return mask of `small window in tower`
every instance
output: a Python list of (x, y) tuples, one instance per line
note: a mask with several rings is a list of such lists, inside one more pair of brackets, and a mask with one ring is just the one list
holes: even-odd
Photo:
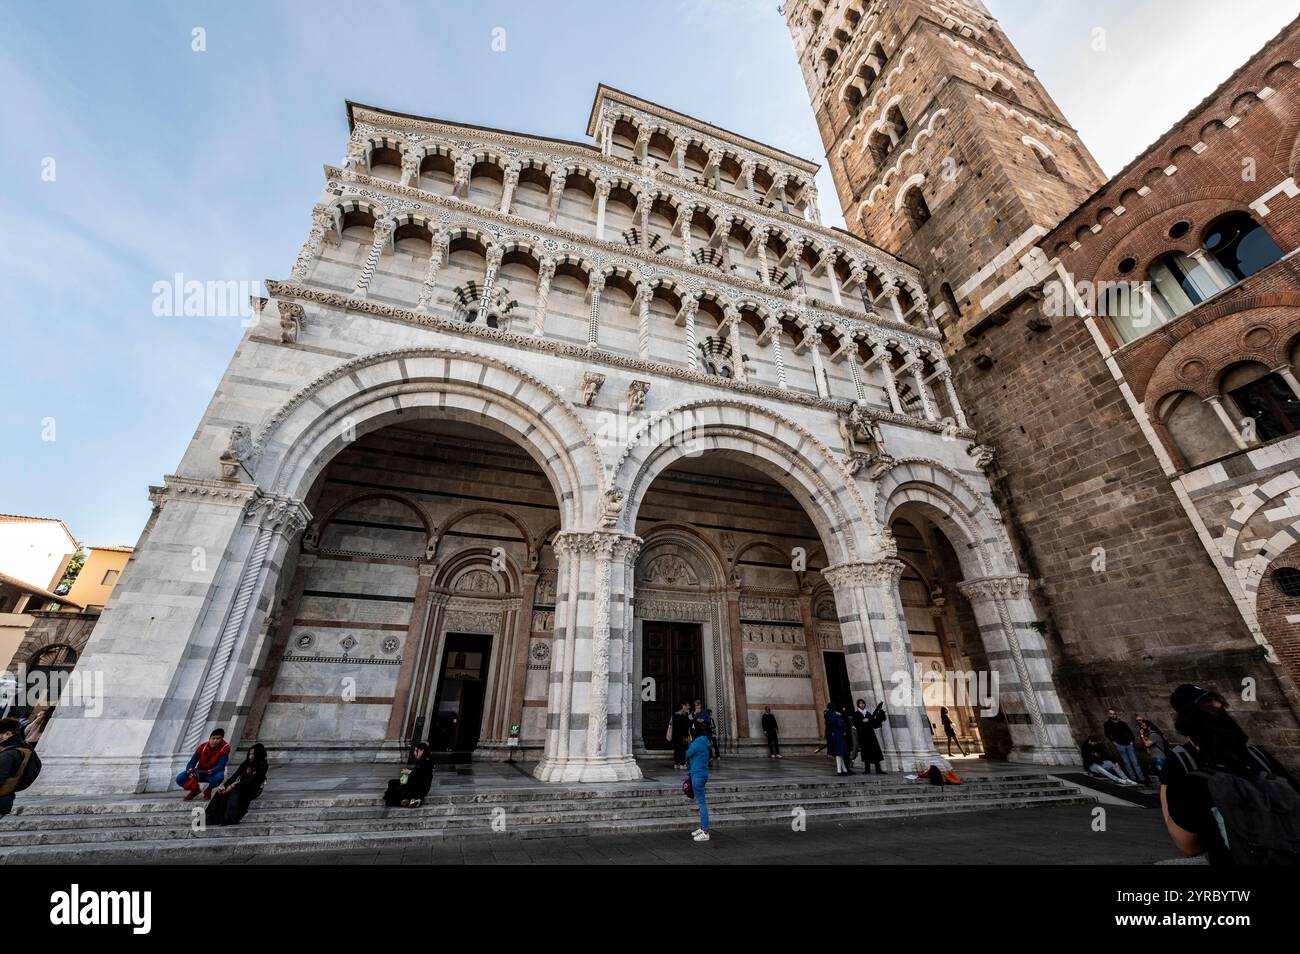
[(1135, 258), (1129, 257), (1121, 261), (1118, 267), (1118, 271), (1122, 274), (1127, 274), (1132, 271), (1133, 271), (1137, 264)]
[(914, 228), (919, 230), (931, 217), (931, 212), (918, 185), (908, 191), (903, 204)]
[(1058, 165), (1052, 154), (1031, 147), (1031, 149), (1044, 171), (1056, 178), (1061, 178), (1061, 173)]
[(1274, 571), (1272, 578), (1274, 583), (1284, 596), (1291, 598), (1300, 598), (1300, 570), (1289, 567), (1283, 567)]
[(1169, 229), (1168, 236), (1172, 239), (1178, 239), (1187, 234), (1191, 227), (1190, 223), (1186, 221), (1181, 221), (1176, 223)]

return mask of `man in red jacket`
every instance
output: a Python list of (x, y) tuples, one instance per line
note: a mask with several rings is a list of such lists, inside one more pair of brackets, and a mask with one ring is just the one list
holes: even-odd
[(198, 795), (202, 785), (206, 783), (208, 787), (203, 793), (205, 801), (210, 798), (213, 786), (218, 785), (224, 780), (226, 766), (230, 752), (230, 746), (224, 737), (224, 729), (217, 728), (212, 733), (208, 741), (199, 746), (183, 771), (176, 778), (177, 784), (188, 791), (183, 800), (189, 801)]

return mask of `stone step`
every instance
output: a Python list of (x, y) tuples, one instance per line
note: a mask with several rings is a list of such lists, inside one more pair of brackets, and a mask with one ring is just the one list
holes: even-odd
[[(351, 831), (489, 827), (494, 815), (492, 806), (482, 806), (480, 810), (442, 806), (412, 810), (371, 806), (362, 808), (345, 807), (326, 812), (291, 810), (266, 812), (256, 808), (239, 827), (213, 828), (203, 837), (264, 837), (299, 831)], [(195, 837), (188, 814), (174, 813), (139, 817), (74, 816), (69, 819), (50, 818), (20, 830), (0, 829), (0, 847), (20, 848), (32, 844), (78, 843)], [(1062, 794), (1073, 795), (1068, 788), (1030, 789), (1012, 793), (957, 789), (923, 789), (906, 794), (881, 795), (877, 793), (827, 792), (819, 796), (788, 801), (777, 799), (710, 799), (711, 812), (783, 814), (787, 818), (796, 805), (808, 811), (836, 808), (866, 810), (911, 805), (923, 810), (939, 802)], [(614, 818), (671, 819), (694, 810), (693, 803), (679, 797), (644, 806), (634, 813), (616, 810), (594, 811), (586, 806), (567, 805), (546, 810), (516, 810), (507, 815), (507, 825), (520, 827), (588, 820), (601, 821)], [(77, 821), (101, 823), (78, 826)]]
[[(104, 806), (112, 810), (88, 812), (85, 806), (35, 806), (36, 810), (15, 813), (0, 831), (0, 845), (12, 844), (8, 835), (38, 830), (111, 828), (125, 824), (147, 827), (190, 827), (193, 809), (202, 803), (184, 803), (172, 798), (166, 802), (137, 804), (133, 806)], [(470, 812), (485, 815), (499, 807), (508, 807), (516, 814), (580, 811), (595, 814), (616, 812), (631, 813), (680, 804), (683, 800), (678, 791), (661, 789), (649, 796), (576, 799), (563, 792), (554, 792), (550, 798), (512, 801), (466, 800), (436, 796), (426, 799), (420, 810), (426, 817)], [(710, 803), (719, 805), (760, 800), (787, 805), (830, 799), (877, 801), (928, 797), (936, 789), (918, 782), (900, 784), (827, 785), (775, 790), (744, 787), (716, 790), (710, 785)], [(377, 817), (401, 809), (385, 809), (372, 794), (361, 799), (311, 800), (259, 799), (253, 810), (256, 818), (266, 820), (323, 820), (332, 818)], [(975, 793), (991, 795), (1059, 790), (1059, 783), (1041, 776), (1024, 783), (993, 781), (942, 789), (958, 797)]]
[[(519, 805), (533, 803), (553, 804), (557, 799), (595, 806), (606, 803), (633, 804), (638, 800), (681, 797), (675, 786), (667, 788), (595, 789), (588, 791), (544, 789), (510, 789), (462, 794), (435, 793), (426, 800), (426, 804), (469, 805)], [(136, 796), (111, 799), (21, 798), (12, 817), (23, 818), (45, 815), (71, 815), (96, 816), (161, 812), (186, 814), (199, 803), (183, 803), (177, 795), (152, 799)], [(881, 781), (866, 782), (809, 780), (777, 783), (744, 783), (709, 781), (710, 796), (720, 798), (735, 794), (788, 798), (828, 789), (860, 787), (875, 792), (913, 791), (923, 784), (897, 776)], [(258, 809), (301, 809), (374, 805), (381, 793), (377, 790), (366, 792), (305, 794), (295, 797), (265, 794), (257, 803)], [(1060, 786), (1056, 780), (1040, 774), (970, 780), (955, 789), (1008, 790), (1018, 788)]]
[[(24, 863), (61, 864), (102, 860), (147, 862), (175, 860), (181, 855), (213, 862), (253, 853), (270, 854), (368, 849), (378, 850), (416, 848), (442, 842), (489, 837), (499, 834), (478, 820), (473, 828), (411, 828), (383, 831), (280, 832), (256, 835), (242, 825), (233, 836), (213, 836), (227, 828), (168, 839), (113, 840), (85, 843), (28, 844), (23, 847), (0, 850), (0, 864)], [(1088, 805), (1094, 801), (1062, 786), (1051, 792), (1019, 796), (951, 798), (938, 792), (932, 801), (860, 807), (809, 808), (806, 813), (810, 823), (890, 818), (987, 810), (1028, 808), (1044, 805)], [(669, 818), (626, 818), (573, 820), (509, 827), (506, 833), (518, 837), (555, 837), (678, 830), (687, 831), (694, 817), (692, 804), (683, 799), (679, 811)], [(712, 828), (723, 830), (728, 826), (790, 823), (789, 807), (764, 804), (751, 811), (722, 810), (711, 813)]]

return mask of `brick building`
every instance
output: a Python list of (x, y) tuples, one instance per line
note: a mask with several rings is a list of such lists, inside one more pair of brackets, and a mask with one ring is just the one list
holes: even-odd
[(1096, 724), (1106, 706), (1164, 716), (1169, 687), (1186, 679), (1212, 685), (1230, 697), (1256, 737), (1295, 747), (1300, 623), (1300, 473), (1300, 389), (1294, 373), (1300, 291), (1291, 252), (1300, 240), (1296, 196), (1300, 26), (1289, 26), (1193, 111), (1109, 181), (987, 10), (976, 1), (793, 0), (784, 6), (850, 229), (917, 266), (925, 280), (969, 422), (996, 454), (992, 482), (1046, 613), (1058, 684), (1077, 732)]

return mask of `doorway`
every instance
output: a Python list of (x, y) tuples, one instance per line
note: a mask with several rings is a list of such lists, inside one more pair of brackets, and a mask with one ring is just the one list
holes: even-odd
[[(827, 699), (838, 712), (846, 708), (853, 708), (852, 692), (845, 659), (845, 654), (841, 652), (824, 651), (823, 655), (827, 680)], [(816, 717), (822, 717), (819, 712)]]
[(429, 731), (429, 747), (435, 751), (469, 754), (476, 748), (481, 730), (492, 639), (489, 635), (447, 633), (436, 696)]
[(643, 744), (647, 750), (665, 750), (672, 747), (666, 736), (671, 717), (683, 701), (703, 700), (703, 676), (701, 642), (701, 625), (656, 621), (642, 621), (642, 678), (652, 680), (653, 691), (642, 701), (642, 718)]

